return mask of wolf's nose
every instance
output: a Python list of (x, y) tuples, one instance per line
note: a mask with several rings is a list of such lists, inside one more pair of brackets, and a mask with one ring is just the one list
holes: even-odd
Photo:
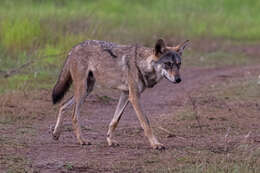
[(177, 82), (175, 83), (180, 83), (182, 81), (181, 78), (177, 78), (175, 81)]

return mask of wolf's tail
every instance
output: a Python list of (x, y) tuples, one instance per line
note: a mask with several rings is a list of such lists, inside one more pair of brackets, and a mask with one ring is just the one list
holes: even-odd
[(52, 100), (53, 104), (55, 104), (59, 102), (63, 98), (65, 94), (68, 90), (69, 89), (72, 82), (72, 80), (69, 68), (68, 57), (67, 60), (66, 60), (58, 78), (58, 80), (55, 85), (52, 92)]

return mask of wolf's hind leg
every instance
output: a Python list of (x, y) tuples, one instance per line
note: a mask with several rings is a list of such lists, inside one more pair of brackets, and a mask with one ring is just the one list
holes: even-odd
[(52, 134), (54, 140), (58, 140), (60, 136), (61, 132), (61, 129), (64, 118), (64, 112), (68, 109), (75, 103), (74, 98), (73, 96), (67, 100), (61, 107), (59, 110), (59, 112), (56, 124), (54, 130)]
[(81, 105), (83, 104), (85, 99), (93, 89), (95, 83), (95, 79), (92, 72), (89, 72), (87, 78), (87, 80), (80, 80), (76, 82), (79, 82), (75, 84), (75, 105), (73, 113), (72, 122), (74, 130), (76, 136), (78, 141), (81, 145), (89, 144), (91, 143), (86, 143), (83, 137), (82, 138), (81, 128), (79, 124), (80, 110)]
[(124, 111), (124, 110), (129, 102), (128, 97), (128, 92), (125, 92), (123, 91), (120, 96), (120, 98), (116, 108), (116, 110), (114, 114), (114, 116), (109, 125), (109, 128), (107, 134), (107, 141), (109, 146), (115, 145), (119, 145), (118, 144), (115, 140), (111, 139), (113, 138), (113, 133), (119, 122), (122, 115)]

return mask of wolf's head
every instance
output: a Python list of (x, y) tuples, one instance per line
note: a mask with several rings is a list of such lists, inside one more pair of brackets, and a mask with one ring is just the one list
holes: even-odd
[(158, 39), (156, 43), (154, 49), (154, 56), (157, 57), (157, 61), (153, 61), (152, 64), (157, 72), (161, 74), (161, 76), (165, 77), (165, 78), (174, 83), (180, 83), (181, 81), (180, 71), (181, 63), (181, 58), (183, 51), (186, 46), (188, 42), (188, 40), (179, 45), (174, 47), (170, 47), (166, 46), (165, 42), (162, 39)]

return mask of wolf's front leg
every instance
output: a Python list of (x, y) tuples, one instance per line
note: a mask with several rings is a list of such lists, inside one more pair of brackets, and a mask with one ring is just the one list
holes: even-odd
[(138, 118), (140, 122), (142, 127), (144, 130), (145, 136), (147, 136), (151, 145), (154, 149), (159, 149), (157, 150), (165, 149), (164, 145), (160, 143), (153, 133), (148, 119), (143, 112), (140, 105), (139, 99), (139, 95), (137, 86), (132, 83), (134, 83), (133, 80), (130, 79), (131, 85), (129, 85), (129, 99), (131, 103), (132, 104)]
[(145, 135), (147, 136), (149, 141), (151, 145), (154, 149), (160, 149), (158, 150), (165, 149), (164, 145), (160, 143), (153, 133), (148, 119), (142, 111), (139, 103), (138, 99), (135, 98), (135, 96), (130, 96), (130, 101), (132, 104), (135, 111), (140, 122), (142, 127), (144, 130)]

